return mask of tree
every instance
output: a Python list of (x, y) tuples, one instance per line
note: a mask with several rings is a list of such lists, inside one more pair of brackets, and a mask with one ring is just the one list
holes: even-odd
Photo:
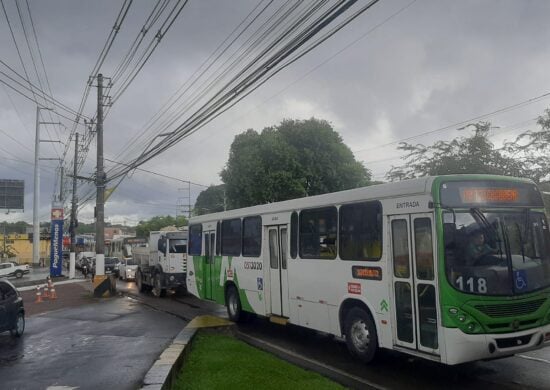
[(365, 186), (370, 183), (370, 173), (360, 162), (356, 161), (351, 151), (343, 142), (340, 136), (327, 121), (312, 118), (308, 120), (285, 120), (277, 126), (265, 128), (260, 134), (251, 129), (236, 136), (231, 146), (229, 160), (221, 173), (221, 177), (226, 186), (227, 203), (229, 208), (236, 208), (262, 204)]
[(546, 109), (543, 115), (538, 117), (537, 124), (542, 128), (537, 131), (527, 131), (519, 135), (516, 140), (505, 144), (503, 149), (513, 156), (524, 164), (530, 172), (530, 176), (534, 181), (539, 182), (550, 181), (550, 109)]
[(168, 215), (169, 216), (155, 216), (148, 220), (144, 221), (140, 221), (136, 227), (136, 237), (149, 237), (150, 231), (158, 231), (165, 227), (172, 226), (179, 227), (186, 226), (188, 223), (187, 219), (183, 216), (178, 216), (177, 219), (173, 217)]
[(201, 192), (198, 196), (195, 204), (194, 211), (196, 215), (200, 215), (217, 212), (224, 211), (224, 207), (225, 201), (224, 202), (225, 192), (225, 185), (213, 185), (209, 187), (205, 190)]
[(400, 143), (398, 149), (408, 152), (402, 159), (407, 162), (402, 166), (392, 168), (385, 176), (391, 181), (434, 175), (461, 174), (471, 173), (480, 174), (492, 174), (525, 177), (530, 177), (531, 173), (524, 163), (513, 157), (506, 149), (496, 149), (487, 136), (492, 125), (487, 121), (468, 125), (461, 129), (473, 128), (473, 134), (468, 137), (458, 137), (449, 142), (445, 141), (439, 141), (430, 146), (419, 144)]

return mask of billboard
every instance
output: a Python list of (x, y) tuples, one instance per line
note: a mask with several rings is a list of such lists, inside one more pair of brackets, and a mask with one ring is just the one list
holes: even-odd
[(63, 257), (62, 259), (63, 245), (63, 214), (64, 210), (62, 204), (53, 204), (51, 212), (51, 245), (50, 268), (50, 276), (62, 276), (62, 265)]
[(24, 180), (12, 180), (0, 179), (0, 209), (11, 210), (24, 210)]

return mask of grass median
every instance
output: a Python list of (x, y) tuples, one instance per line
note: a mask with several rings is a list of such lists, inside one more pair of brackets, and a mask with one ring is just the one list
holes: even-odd
[(266, 389), (274, 389), (278, 390), (290, 388), (319, 390), (326, 389), (344, 389), (340, 385), (314, 372), (305, 370), (265, 352), (251, 346), (228, 335), (211, 333), (199, 333), (195, 338), (190, 352), (174, 385), (173, 389)]

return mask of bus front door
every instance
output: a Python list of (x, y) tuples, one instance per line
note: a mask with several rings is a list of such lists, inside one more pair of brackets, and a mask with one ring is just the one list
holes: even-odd
[(215, 242), (215, 230), (210, 232), (205, 232), (204, 235), (205, 254), (204, 259), (204, 268), (203, 266), (204, 274), (203, 282), (204, 289), (204, 293), (205, 299), (213, 300), (214, 296), (215, 282), (216, 276), (214, 268)]
[(287, 225), (267, 226), (269, 246), (269, 250), (268, 254), (269, 258), (270, 292), (271, 313), (278, 316), (289, 317), (288, 279), (287, 260), (287, 248), (288, 244), (287, 235)]
[(433, 226), (433, 216), (429, 213), (394, 216), (390, 217), (391, 241), (391, 258), (393, 273), (393, 305), (395, 309), (393, 314), (394, 328), (394, 341), (396, 345), (432, 354), (439, 355), (438, 332), (439, 327), (437, 286), (436, 269), (434, 259), (435, 248)]

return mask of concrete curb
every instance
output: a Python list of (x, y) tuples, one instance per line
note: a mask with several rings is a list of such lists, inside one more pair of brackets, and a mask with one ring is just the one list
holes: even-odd
[(172, 384), (177, 377), (182, 366), (183, 362), (198, 328), (189, 326), (189, 323), (174, 339), (170, 345), (165, 349), (147, 373), (144, 379), (142, 389), (147, 390), (152, 390), (171, 389)]

